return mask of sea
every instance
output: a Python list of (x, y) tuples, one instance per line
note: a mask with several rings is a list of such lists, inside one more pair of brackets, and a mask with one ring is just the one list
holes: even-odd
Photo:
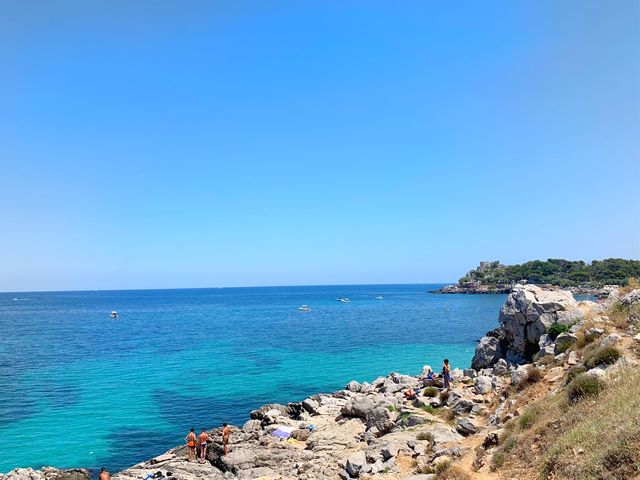
[[(57, 466), (99, 469), (101, 465), (114, 472), (157, 455), (181, 443), (189, 428), (213, 428), (225, 422), (242, 426), (251, 410), (267, 403), (300, 401), (310, 395), (342, 389), (350, 380), (369, 381), (393, 371), (417, 375), (427, 363), (438, 370), (446, 357), (454, 368), (468, 368), (478, 339), (498, 324), (498, 313), (506, 295), (450, 295), (427, 293), (443, 285), (427, 284), (419, 285), (370, 285), (16, 293), (0, 293), (0, 473), (19, 467)], [(310, 312), (299, 311), (300, 305), (309, 305)], [(340, 297), (349, 297), (348, 304), (335, 300)], [(111, 311), (118, 311), (118, 318), (110, 318)]]

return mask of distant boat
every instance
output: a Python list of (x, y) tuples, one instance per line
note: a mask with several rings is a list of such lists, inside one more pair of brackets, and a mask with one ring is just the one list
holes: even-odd
[(114, 318), (118, 318), (119, 315), (117, 311), (112, 311), (110, 315), (110, 317), (116, 319)]
[(337, 301), (344, 303), (349, 303), (352, 301), (347, 297), (339, 297), (338, 299), (337, 297)]
[(301, 305), (298, 309), (299, 311), (306, 312), (310, 312), (311, 310), (311, 308), (307, 305)]
[(382, 300), (384, 299), (384, 297), (380, 295), (379, 295), (375, 297), (375, 299)]

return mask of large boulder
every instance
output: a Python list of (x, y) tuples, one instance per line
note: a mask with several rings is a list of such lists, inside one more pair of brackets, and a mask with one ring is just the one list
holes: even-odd
[(343, 416), (350, 417), (366, 418), (368, 412), (372, 410), (375, 406), (373, 402), (369, 398), (365, 397), (361, 397), (359, 398), (355, 398), (351, 400), (346, 404), (342, 408), (340, 412)]
[(580, 319), (582, 315), (571, 292), (557, 289), (543, 289), (534, 285), (516, 285), (500, 311), (499, 320), (506, 344), (505, 358), (509, 361), (515, 363), (524, 363), (531, 360), (533, 356), (540, 348), (540, 338), (547, 333), (549, 327), (557, 322), (567, 325), (572, 324)]
[(345, 468), (350, 475), (357, 478), (366, 466), (367, 462), (365, 452), (361, 450), (353, 454), (347, 459)]
[(472, 358), (471, 368), (475, 370), (479, 370), (490, 367), (496, 363), (501, 358), (503, 358), (504, 354), (503, 348), (499, 339), (495, 337), (485, 336), (480, 341), (476, 348), (473, 359)]
[(562, 333), (557, 336), (555, 342), (555, 346), (554, 353), (558, 354), (565, 351), (572, 345), (576, 342), (578, 338), (575, 334), (569, 333)]
[(383, 407), (377, 407), (367, 412), (366, 417), (366, 423), (367, 429), (371, 429), (375, 428), (380, 435), (383, 435), (390, 432), (395, 427), (394, 418), (389, 410)]
[(493, 389), (492, 378), (487, 376), (477, 376), (474, 381), (474, 390), (476, 394), (485, 394), (491, 392)]
[(620, 302), (622, 305), (628, 307), (635, 304), (640, 302), (640, 289), (634, 289), (623, 297)]

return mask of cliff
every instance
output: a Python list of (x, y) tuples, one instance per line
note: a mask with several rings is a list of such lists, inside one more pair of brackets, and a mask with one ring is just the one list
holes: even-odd
[[(425, 388), (427, 365), (421, 377), (392, 373), (368, 383), (351, 382), (338, 392), (316, 395), (289, 405), (268, 404), (253, 412), (245, 425), (233, 427), (227, 456), (223, 454), (220, 428), (209, 431), (213, 441), (204, 464), (187, 461), (186, 447), (180, 446), (116, 474), (114, 480), (137, 480), (146, 478), (188, 480), (205, 479), (293, 479), (448, 480), (516, 478), (522, 480), (543, 478), (566, 479), (630, 479), (640, 473), (640, 324), (640, 290), (616, 290), (605, 305), (575, 301), (569, 292), (520, 285), (510, 293), (499, 315), (500, 327), (478, 343), (473, 369), (452, 371), (453, 389), (443, 392), (440, 379)], [(18, 469), (0, 476), (0, 480), (84, 480), (82, 471), (70, 471)], [(410, 388), (422, 390), (414, 399), (404, 396)], [(491, 351), (486, 345), (500, 346)]]

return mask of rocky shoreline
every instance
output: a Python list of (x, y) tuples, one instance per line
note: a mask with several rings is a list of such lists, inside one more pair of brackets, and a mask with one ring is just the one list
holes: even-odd
[[(436, 290), (429, 291), (428, 293), (449, 294), (508, 294), (514, 289), (516, 285), (497, 285), (483, 284), (467, 285), (451, 284)], [(535, 285), (545, 289), (566, 290), (575, 295), (586, 295), (595, 297), (601, 299), (607, 298), (611, 292), (619, 287), (616, 286), (607, 286), (599, 288), (583, 286), (577, 287), (562, 287), (555, 285)]]
[[(568, 370), (581, 362), (573, 347), (577, 339), (577, 332), (586, 329), (586, 321), (600, 315), (606, 306), (592, 302), (576, 302), (571, 292), (528, 285), (516, 285), (498, 315), (500, 326), (486, 335), (478, 344), (470, 369), (452, 371), (453, 388), (443, 392), (440, 382), (428, 380), (429, 366), (425, 366), (420, 377), (393, 373), (368, 383), (351, 382), (338, 392), (314, 395), (299, 402), (265, 405), (251, 412), (250, 418), (243, 426), (233, 426), (227, 456), (223, 451), (220, 428), (214, 428), (208, 433), (213, 440), (203, 464), (187, 461), (187, 446), (180, 446), (115, 474), (113, 480), (168, 479), (184, 480), (209, 479), (315, 480), (342, 479), (428, 480), (438, 478), (438, 472), (457, 462), (463, 465), (466, 458), (473, 459), (473, 472), (486, 468), (486, 457), (498, 442), (500, 432), (506, 422), (520, 414), (517, 402), (509, 395), (512, 390), (541, 374), (556, 389)], [(17, 469), (0, 476), (0, 480), (89, 480), (88, 470), (60, 470), (47, 467), (40, 470)], [(620, 333), (607, 335), (602, 328), (590, 328), (589, 335), (600, 336), (605, 345), (623, 341)], [(640, 302), (640, 290), (635, 290), (621, 300), (634, 303)], [(605, 375), (607, 369), (616, 367), (617, 363), (610, 366), (599, 366), (593, 369), (594, 375)], [(564, 325), (566, 332), (552, 338), (551, 330), (554, 325)], [(405, 395), (409, 389), (420, 390), (420, 394), (409, 399)], [(623, 357), (626, 365), (634, 361)]]

